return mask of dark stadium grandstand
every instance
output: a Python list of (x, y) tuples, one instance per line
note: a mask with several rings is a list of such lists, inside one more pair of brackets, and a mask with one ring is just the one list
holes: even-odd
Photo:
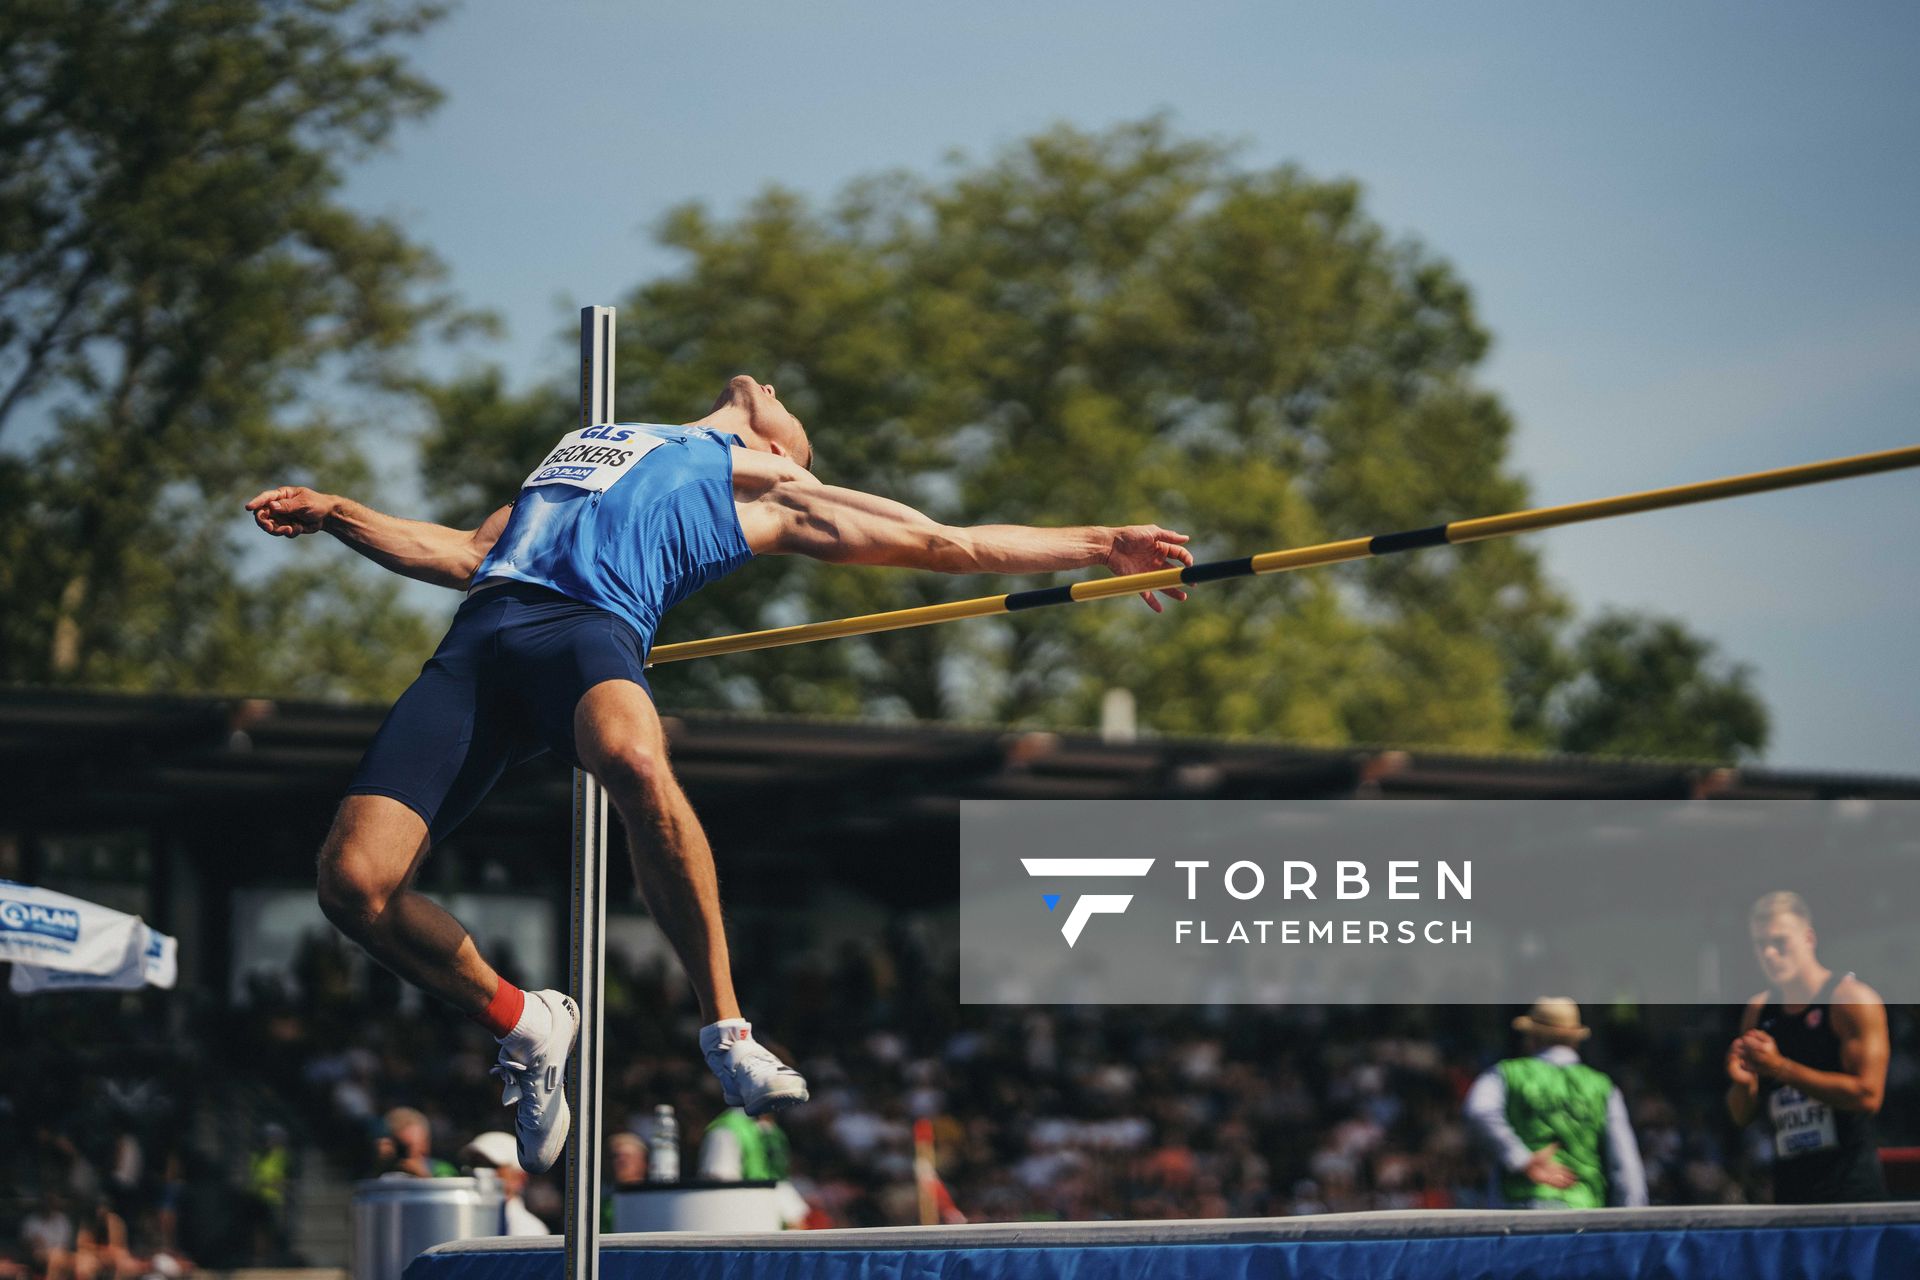
[[(669, 721), (675, 763), (710, 828), (729, 898), (742, 996), (814, 1081), (815, 1102), (782, 1121), (815, 1226), (916, 1222), (913, 1121), (931, 1120), (945, 1189), (969, 1221), (1197, 1218), (1489, 1204), (1487, 1172), (1460, 1116), (1467, 1085), (1509, 1046), (1511, 1008), (962, 1008), (954, 969), (959, 800), (984, 797), (1920, 798), (1920, 780), (1633, 762), (1175, 739), (1122, 740), (981, 728), (692, 716)], [(501, 1126), (490, 1037), (377, 969), (326, 925), (313, 901), (312, 859), (341, 787), (382, 716), (378, 708), (11, 690), (0, 695), (0, 874), (138, 913), (180, 939), (176, 990), (4, 1000), (4, 1033), (34, 1064), (0, 1083), (0, 1240), (18, 1241), (0, 1272), (48, 1273), (34, 1240), (125, 1235), (116, 1266), (125, 1276), (174, 1265), (343, 1265), (349, 1184), (403, 1157), (383, 1116), (410, 1107), (428, 1121), (432, 1157), (454, 1162), (474, 1134)], [(1626, 1094), (1655, 1205), (1741, 1204), (1766, 1197), (1768, 1144), (1726, 1121), (1722, 1056), (1738, 1007), (1591, 1008), (1592, 1056)], [(452, 905), (518, 983), (565, 973), (569, 780), (562, 765), (543, 760), (514, 773), (422, 872), (422, 887)], [(608, 939), (609, 1131), (643, 1130), (656, 1104), (671, 1103), (695, 1138), (722, 1107), (714, 1082), (682, 1051), (699, 1021), (685, 984), (633, 899), (620, 859)], [(1920, 1024), (1897, 1006), (1882, 1142), (1920, 1145)], [(557, 1174), (531, 1185), (526, 1204), (551, 1224), (561, 1215)]]

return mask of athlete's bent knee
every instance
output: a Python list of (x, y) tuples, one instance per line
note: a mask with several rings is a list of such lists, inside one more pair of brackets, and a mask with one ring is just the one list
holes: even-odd
[(670, 767), (663, 753), (638, 744), (614, 747), (602, 754), (595, 771), (603, 785), (617, 797), (650, 802), (670, 792), (674, 785)]
[(340, 849), (330, 846), (322, 852), (318, 870), (317, 895), (323, 914), (346, 935), (358, 939), (371, 931), (401, 886), (390, 877), (379, 873), (369, 861), (353, 857), (351, 847)]

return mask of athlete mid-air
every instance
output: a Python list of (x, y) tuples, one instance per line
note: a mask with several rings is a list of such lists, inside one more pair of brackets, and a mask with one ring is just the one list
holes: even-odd
[(515, 1104), (520, 1163), (532, 1173), (548, 1170), (562, 1153), (571, 1121), (561, 1084), (580, 1016), (571, 999), (556, 990), (522, 991), (498, 977), (458, 921), (410, 886), (428, 850), (459, 826), (508, 765), (551, 750), (597, 777), (623, 819), (639, 892), (687, 971), (703, 1015), (700, 1046), (728, 1102), (754, 1116), (807, 1100), (806, 1081), (755, 1041), (735, 999), (712, 854), (700, 824), (669, 767), (664, 734), (645, 679), (645, 659), (663, 614), (697, 589), (763, 554), (799, 554), (830, 562), (966, 573), (1035, 573), (1103, 565), (1119, 575), (1193, 563), (1183, 535), (1152, 525), (1113, 527), (946, 526), (901, 503), (817, 481), (807, 432), (770, 387), (744, 375), (731, 379), (706, 417), (687, 425), (601, 424), (568, 433), (527, 477), (516, 498), (469, 531), (386, 516), (348, 499), (293, 486), (268, 489), (246, 504), (262, 531), (288, 538), (325, 531), (392, 572), (468, 592), (440, 646), (390, 712), (361, 763), (319, 855), (318, 894), (328, 919), (396, 974), (474, 1017), (499, 1040), (505, 1103)]

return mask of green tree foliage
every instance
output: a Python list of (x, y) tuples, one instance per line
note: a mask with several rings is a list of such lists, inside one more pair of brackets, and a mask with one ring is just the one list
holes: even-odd
[(81, 682), (139, 688), (247, 688), (369, 696), (394, 691), (430, 637), (398, 604), (394, 587), (336, 565), (247, 584), (234, 540), (237, 506), (265, 481), (312, 475), (365, 480), (348, 432), (304, 404), (316, 384), (393, 387), (403, 353), (424, 324), (452, 314), (433, 290), (440, 268), (394, 224), (358, 215), (336, 202), (341, 162), (383, 142), (397, 122), (430, 109), (437, 93), (406, 70), (394, 47), (433, 19), (431, 7), (331, 0), (12, 0), (0, 14), (0, 443), (0, 597), (0, 680)]
[(1767, 711), (1753, 689), (1752, 672), (1746, 665), (1726, 661), (1713, 643), (1693, 635), (1676, 620), (1607, 612), (1586, 627), (1574, 645), (1578, 675), (1556, 694), (1551, 711), (1566, 750), (1599, 754), (1730, 761), (1756, 754), (1767, 742), (1769, 726)]
[[(665, 219), (660, 237), (685, 257), (679, 271), (643, 284), (621, 303), (619, 416), (677, 423), (701, 415), (726, 375), (747, 370), (774, 384), (810, 427), (822, 479), (898, 496), (949, 522), (1162, 523), (1190, 531), (1200, 559), (1419, 526), (1525, 505), (1525, 485), (1506, 467), (1510, 417), (1473, 376), (1489, 344), (1462, 280), (1420, 244), (1392, 238), (1364, 214), (1355, 183), (1312, 179), (1291, 166), (1247, 172), (1226, 148), (1178, 137), (1156, 118), (1096, 135), (1062, 127), (936, 181), (896, 175), (855, 183), (828, 209), (772, 189), (730, 221), (689, 204)], [(1557, 634), (1568, 612), (1525, 543), (1501, 541), (1283, 577), (1198, 588), (1192, 603), (1157, 618), (1136, 602), (1116, 602), (663, 667), (656, 682), (669, 701), (810, 713), (870, 713), (1088, 724), (1107, 686), (1131, 687), (1147, 724), (1159, 730), (1498, 748), (1548, 743), (1547, 696), (1570, 673)], [(766, 559), (697, 595), (669, 618), (662, 642), (1037, 585)], [(429, 466), (447, 490), (446, 514), (469, 522), (502, 501), (575, 413), (570, 386), (510, 395), (494, 373), (441, 388)]]

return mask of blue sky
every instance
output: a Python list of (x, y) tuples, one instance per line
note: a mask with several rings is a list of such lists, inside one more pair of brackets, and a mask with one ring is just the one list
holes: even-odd
[[(349, 199), (398, 217), (447, 259), (463, 296), (506, 317), (508, 337), (480, 350), (526, 383), (568, 368), (574, 308), (614, 298), (674, 263), (648, 240), (660, 212), (690, 198), (727, 213), (770, 180), (824, 196), (853, 176), (898, 166), (933, 172), (955, 148), (976, 158), (1061, 120), (1091, 129), (1165, 109), (1182, 132), (1245, 141), (1247, 165), (1295, 161), (1315, 175), (1359, 179), (1373, 217), (1451, 260), (1470, 283), (1496, 344), (1484, 376), (1517, 416), (1514, 464), (1549, 503), (1920, 441), (1920, 7), (1896, 5), (1809, 6), (1760, 3), (1647, 7), (1496, 4), (856, 4), (697, 6), (468, 3), (416, 47), (417, 65), (449, 93), (445, 107), (353, 173)], [(1920, 773), (1920, 605), (1913, 549), (1920, 544), (1920, 480), (1910, 473), (1558, 532), (1538, 538), (1551, 573), (1587, 613), (1609, 604), (1678, 615), (1753, 666), (1777, 720), (1769, 764)]]

